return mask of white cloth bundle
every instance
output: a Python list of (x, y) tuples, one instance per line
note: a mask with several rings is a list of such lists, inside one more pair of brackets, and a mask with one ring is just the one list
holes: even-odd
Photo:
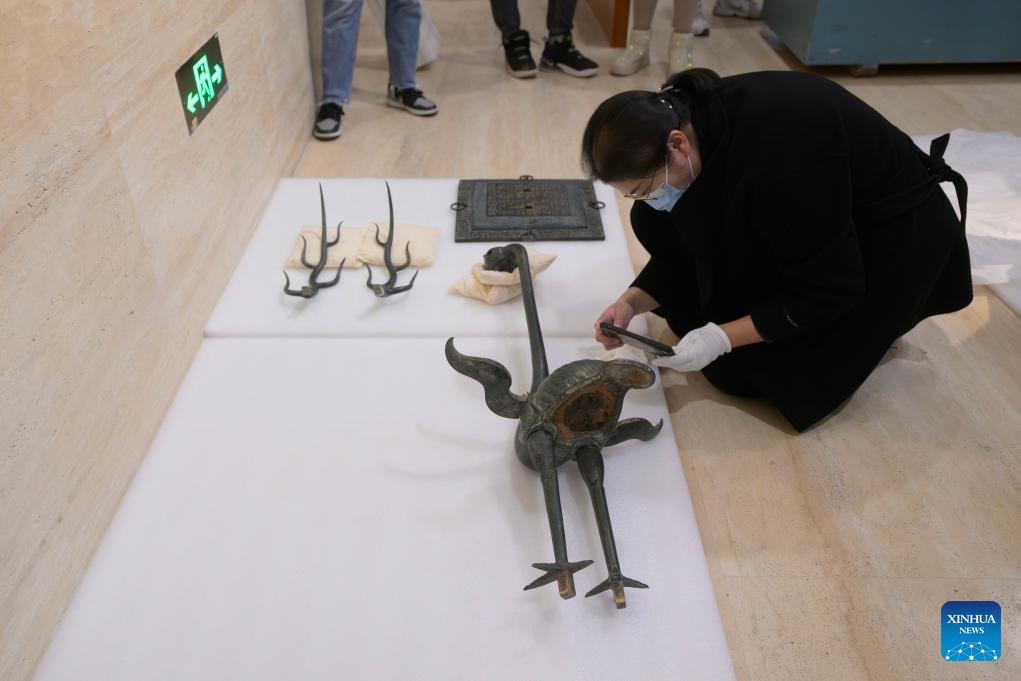
[[(467, 297), (479, 299), (489, 304), (498, 304), (514, 298), (521, 294), (520, 275), (516, 268), (513, 272), (504, 272), (485, 269), (481, 261), (473, 265), (470, 272), (451, 287), (450, 291)], [(529, 263), (529, 269), (534, 277), (549, 267), (555, 259), (555, 255), (543, 253), (526, 247)]]

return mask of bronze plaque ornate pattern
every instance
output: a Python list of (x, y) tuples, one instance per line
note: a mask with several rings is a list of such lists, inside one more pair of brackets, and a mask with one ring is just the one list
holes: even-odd
[(554, 240), (601, 240), (605, 238), (599, 211), (603, 206), (597, 199), (591, 182), (582, 180), (536, 180), (527, 175), (517, 180), (461, 180), (458, 189), (458, 201), (452, 206), (458, 212), (455, 233), (455, 241), (531, 241)]

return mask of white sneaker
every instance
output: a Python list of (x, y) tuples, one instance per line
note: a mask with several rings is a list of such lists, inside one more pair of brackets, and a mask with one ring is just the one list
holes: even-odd
[(709, 35), (710, 31), (710, 26), (705, 16), (703, 4), (703, 0), (697, 0), (696, 7), (696, 12), (691, 27), (693, 35), (700, 37)]
[(693, 67), (694, 66), (693, 53), (693, 48), (694, 36), (690, 33), (680, 33), (674, 32), (669, 46), (668, 59), (668, 76)]
[(763, 0), (717, 0), (713, 10), (713, 15), (728, 17), (738, 17), (748, 19), (757, 19), (761, 18)]
[(610, 69), (610, 74), (618, 76), (628, 76), (633, 74), (649, 65), (650, 61), (649, 52), (649, 47), (651, 39), (651, 30), (630, 30), (627, 48), (616, 58)]

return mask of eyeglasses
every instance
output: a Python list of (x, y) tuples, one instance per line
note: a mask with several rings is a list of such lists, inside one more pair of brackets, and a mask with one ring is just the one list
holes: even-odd
[(641, 193), (637, 191), (638, 187), (628, 192), (624, 193), (624, 197), (637, 200), (654, 200), (660, 198), (666, 191), (665, 187), (669, 182), (669, 155), (668, 153), (665, 164), (665, 174), (664, 181), (659, 187), (653, 188), (653, 180), (658, 171), (654, 172), (648, 179), (650, 183), (649, 189), (645, 192)]

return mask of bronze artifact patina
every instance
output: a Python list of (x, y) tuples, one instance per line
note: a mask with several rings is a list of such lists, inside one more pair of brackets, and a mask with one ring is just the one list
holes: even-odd
[(519, 270), (531, 349), (532, 382), (529, 394), (519, 396), (510, 391), (511, 376), (505, 367), (492, 359), (464, 356), (455, 349), (452, 337), (446, 342), (446, 359), (455, 370), (478, 381), (484, 388), (486, 405), (497, 415), (518, 419), (514, 449), (519, 460), (540, 475), (556, 561), (532, 565), (546, 573), (526, 586), (526, 590), (557, 581), (560, 595), (564, 599), (575, 596), (574, 573), (593, 563), (589, 560), (570, 562), (568, 558), (557, 468), (571, 459), (576, 461), (590, 493), (608, 572), (607, 579), (586, 593), (587, 597), (611, 589), (618, 609), (626, 606), (624, 587), (648, 588), (645, 584), (621, 574), (603, 483), (604, 471), (601, 449), (631, 439), (648, 440), (657, 435), (662, 426), (639, 418), (619, 420), (626, 391), (633, 388), (647, 388), (655, 382), (655, 373), (643, 363), (627, 360), (576, 360), (549, 373), (526, 252), (519, 243), (492, 249), (485, 255), (484, 267), (504, 271)]
[(605, 238), (599, 210), (606, 205), (597, 200), (592, 182), (584, 180), (536, 179), (528, 174), (515, 180), (509, 179), (490, 180), (484, 179), (460, 180), (458, 187), (458, 200), (450, 207), (457, 212), (455, 227), (455, 241), (503, 241), (574, 240), (601, 240)]
[(284, 294), (308, 299), (316, 295), (320, 289), (332, 287), (338, 283), (346, 258), (338, 265), (336, 275), (331, 281), (319, 282), (319, 277), (326, 265), (328, 256), (328, 249), (338, 243), (340, 239), (340, 223), (338, 223), (336, 239), (329, 241), (327, 237), (327, 227), (322, 185), (319, 185), (322, 218), (321, 223), (321, 230), (320, 252), (318, 261), (313, 264), (307, 260), (307, 239), (302, 235), (302, 243), (301, 262), (311, 270), (307, 284), (296, 290), (290, 288), (290, 281), (286, 270), (284, 270), (285, 281)]
[(372, 280), (372, 271), (369, 265), (365, 264), (368, 274), (367, 286), (378, 297), (384, 297), (408, 291), (412, 288), (419, 272), (417, 270), (407, 285), (396, 287), (397, 273), (407, 268), (411, 264), (410, 241), (406, 243), (405, 252), (406, 260), (403, 265), (395, 266), (392, 259), (392, 249), (395, 231), (393, 206), (391, 193), (388, 182), (386, 184), (389, 209), (389, 230), (385, 240), (379, 240), (379, 227), (377, 223), (375, 239), (377, 244), (383, 248), (383, 260), (388, 273), (388, 279), (381, 284), (374, 284)]

